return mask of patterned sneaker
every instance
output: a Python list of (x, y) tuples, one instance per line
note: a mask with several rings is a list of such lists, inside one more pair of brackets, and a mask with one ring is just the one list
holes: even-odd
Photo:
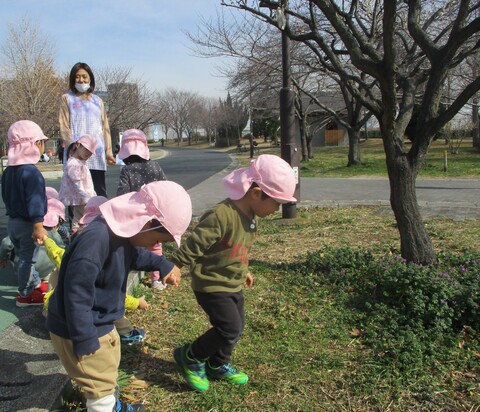
[(20, 296), (17, 292), (16, 301), (16, 306), (19, 307), (38, 306), (42, 306), (44, 301), (43, 294), (40, 290), (36, 289), (32, 292), (32, 294), (31, 295), (24, 297)]
[(146, 410), (143, 404), (135, 404), (131, 405), (123, 402), (117, 399), (114, 407), (113, 412), (145, 412)]
[(206, 373), (209, 378), (217, 380), (225, 380), (234, 384), (238, 385), (242, 385), (247, 383), (248, 379), (248, 375), (242, 372), (236, 371), (238, 370), (229, 363), (222, 365), (218, 367), (212, 367), (207, 361), (206, 369)]
[(120, 335), (121, 342), (130, 346), (136, 344), (142, 343), (145, 339), (146, 335), (146, 331), (140, 328), (136, 328), (131, 330), (131, 332), (127, 335)]
[(205, 374), (205, 362), (195, 359), (190, 358), (187, 353), (191, 345), (187, 344), (174, 350), (174, 359), (179, 366), (184, 377), (188, 385), (193, 389), (201, 392), (206, 391), (210, 386)]

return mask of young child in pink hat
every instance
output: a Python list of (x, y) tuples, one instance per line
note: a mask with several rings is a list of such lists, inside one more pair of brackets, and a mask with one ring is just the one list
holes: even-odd
[[(134, 328), (132, 324), (124, 315), (123, 317), (115, 321), (114, 322), (115, 327), (120, 336), (121, 342), (128, 345), (132, 345), (142, 343), (146, 338), (146, 331), (142, 328)], [(101, 215), (100, 206), (108, 201), (107, 197), (99, 196), (95, 196), (90, 198), (85, 206), (85, 210), (83, 215), (78, 222), (80, 226), (79, 231), (80, 231), (93, 221), (96, 217)], [(64, 250), (47, 240), (45, 246), (47, 253), (59, 268), (63, 256)], [(126, 297), (125, 306), (126, 310), (147, 309), (148, 305), (144, 297), (136, 298), (127, 294)]]
[(18, 259), (18, 268), (17, 272), (18, 284), (18, 292), (16, 298), (16, 305), (22, 307), (42, 305), (44, 292), (46, 288), (42, 287), (38, 272), (34, 268), (35, 261), (34, 254), (36, 247), (36, 242), (42, 243), (47, 234), (43, 224), (44, 217), (47, 211), (47, 203), (44, 178), (35, 165), (39, 160), (44, 151), (44, 142), (47, 138), (37, 124), (28, 120), (21, 120), (12, 124), (8, 131), (8, 166), (4, 171), (1, 178), (2, 196), (6, 209), (6, 213), (9, 217), (8, 224), (8, 235), (14, 246), (15, 255)]
[[(61, 237), (63, 243), (66, 247), (70, 242), (70, 233), (69, 229), (63, 224), (67, 221), (66, 220), (64, 215), (61, 219), (62, 221), (57, 225), (56, 230)], [(47, 201), (51, 199), (55, 199), (60, 201), (58, 192), (54, 187), (48, 186), (45, 188), (47, 199)], [(64, 206), (62, 202), (63, 208)]]
[(96, 195), (93, 184), (92, 178), (86, 162), (95, 152), (97, 145), (97, 139), (87, 134), (80, 137), (76, 142), (71, 144), (67, 151), (70, 155), (65, 166), (59, 192), (59, 198), (65, 205), (73, 207), (73, 215), (71, 225), (72, 234), (76, 232), (79, 226), (78, 222), (84, 212), (85, 205), (90, 198)]
[(171, 258), (178, 267), (189, 266), (192, 281), (192, 285), (197, 301), (209, 317), (212, 328), (192, 342), (174, 350), (174, 357), (189, 386), (198, 391), (205, 391), (210, 387), (208, 378), (224, 380), (239, 385), (246, 384), (248, 375), (239, 371), (230, 364), (233, 349), (240, 338), (245, 324), (243, 286), (252, 287), (253, 279), (248, 267), (248, 255), (254, 241), (257, 229), (256, 217), (264, 217), (277, 211), (282, 203), (295, 202), (294, 194), (296, 185), (293, 169), (282, 159), (273, 155), (261, 155), (247, 167), (236, 170), (223, 179), (228, 198), (203, 215), (193, 231), (178, 250)]
[[(117, 155), (125, 164), (121, 171), (117, 191), (117, 196), (133, 191), (137, 191), (145, 184), (156, 181), (167, 180), (165, 173), (158, 162), (150, 160), (150, 154), (145, 134), (140, 129), (127, 129), (122, 137), (121, 147)], [(152, 283), (152, 288), (158, 290), (162, 290), (167, 286), (160, 281), (159, 271), (155, 271), (148, 274)], [(158, 244), (149, 250), (158, 255), (162, 255), (162, 245)]]
[(142, 405), (125, 406), (115, 396), (120, 358), (120, 339), (113, 322), (123, 316), (128, 272), (132, 270), (159, 270), (163, 282), (177, 286), (181, 277), (180, 270), (163, 256), (158, 256), (145, 249), (159, 242), (176, 242), (178, 247), (182, 235), (190, 224), (192, 211), (190, 197), (181, 186), (173, 182), (162, 181), (147, 184), (138, 192), (132, 192), (115, 198), (102, 204), (100, 208), (102, 215), (91, 222), (75, 237), (63, 257), (57, 285), (50, 299), (48, 308), (47, 325), (54, 348), (69, 376), (76, 381), (87, 399), (88, 411), (134, 410), (145, 411)]
[[(146, 330), (139, 328), (134, 328), (129, 320), (125, 316), (113, 322), (115, 327), (120, 336), (122, 343), (129, 345), (141, 343), (145, 340)], [(97, 217), (101, 215), (100, 206), (109, 200), (105, 197), (101, 196), (95, 196), (90, 198), (85, 207), (85, 213), (79, 221), (80, 227), (77, 234)], [(53, 265), (59, 270), (62, 259), (65, 252), (65, 248), (59, 245), (59, 243), (50, 238), (45, 238), (44, 243), (45, 252)], [(139, 298), (126, 294), (125, 305), (125, 310), (134, 310), (138, 309), (147, 310), (149, 306), (144, 296)], [(44, 310), (48, 310), (48, 301), (57, 283), (57, 278), (53, 272), (51, 277), (52, 281), (49, 281), (49, 292), (46, 293), (44, 299)]]
[[(55, 266), (50, 260), (46, 252), (45, 246), (48, 240), (54, 241), (65, 247), (63, 240), (57, 229), (65, 217), (64, 214), (64, 207), (63, 203), (56, 199), (48, 199), (47, 204), (47, 212), (44, 218), (43, 225), (49, 235), (43, 241), (43, 245), (36, 245), (34, 253), (35, 260), (34, 267), (42, 282), (41, 287), (42, 293), (46, 291), (50, 283), (51, 278), (55, 276), (54, 274)], [(1, 240), (0, 249), (0, 268), (5, 267), (8, 262), (12, 263), (15, 271), (18, 271), (19, 259), (13, 252), (14, 246), (9, 236)]]

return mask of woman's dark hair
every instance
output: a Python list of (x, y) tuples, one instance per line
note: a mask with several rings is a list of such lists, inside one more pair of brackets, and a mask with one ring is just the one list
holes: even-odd
[(92, 93), (95, 89), (95, 78), (93, 73), (91, 69), (88, 64), (80, 62), (77, 62), (72, 68), (70, 72), (69, 79), (69, 87), (71, 91), (75, 94), (78, 92), (75, 88), (75, 78), (76, 74), (79, 69), (84, 69), (89, 74), (90, 78), (90, 87), (88, 91), (88, 92)]
[(129, 165), (133, 163), (143, 163), (147, 162), (147, 160), (140, 157), (141, 156), (135, 155), (131, 155), (124, 159), (123, 158), (123, 162), (127, 165)]

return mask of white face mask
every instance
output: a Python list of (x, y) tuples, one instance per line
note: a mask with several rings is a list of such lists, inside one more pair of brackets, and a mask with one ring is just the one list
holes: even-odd
[(87, 92), (89, 89), (90, 88), (90, 84), (88, 83), (75, 83), (75, 87), (78, 92), (83, 93)]

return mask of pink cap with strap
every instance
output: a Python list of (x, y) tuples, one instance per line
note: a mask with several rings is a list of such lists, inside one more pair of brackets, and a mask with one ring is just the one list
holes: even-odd
[(59, 218), (65, 219), (65, 207), (63, 203), (59, 200), (54, 198), (50, 198), (47, 202), (47, 212), (44, 218), (43, 225), (46, 227), (56, 227), (59, 223)]
[(99, 206), (108, 201), (108, 198), (101, 196), (92, 196), (87, 202), (85, 206), (83, 216), (79, 219), (78, 223), (82, 225), (86, 225), (88, 224), (101, 214)]
[(123, 160), (127, 158), (132, 155), (136, 155), (146, 160), (150, 160), (150, 155), (149, 151), (146, 137), (143, 131), (136, 129), (129, 129), (124, 132), (122, 138), (121, 147), (117, 155), (119, 159)]
[(45, 189), (47, 200), (50, 199), (59, 199), (59, 195), (57, 190), (54, 188), (50, 186), (47, 186)]
[(41, 154), (39, 149), (35, 143), (40, 140), (44, 140), (48, 139), (44, 134), (40, 127), (35, 122), (28, 120), (20, 120), (11, 125), (8, 131), (8, 141), (9, 145), (7, 157), (8, 157), (8, 164), (12, 166), (28, 164), (35, 164), (39, 161)]
[(76, 143), (80, 143), (83, 146), (89, 151), (93, 154), (95, 153), (98, 143), (96, 138), (90, 135), (86, 134), (80, 137)]
[(296, 181), (293, 169), (288, 163), (279, 157), (274, 155), (265, 154), (250, 162), (250, 166), (235, 170), (224, 178), (223, 182), (229, 198), (236, 200), (241, 199), (249, 189), (253, 183), (256, 183), (264, 193), (275, 200), (280, 203), (296, 202), (296, 198), (293, 196), (296, 188)]
[(156, 181), (143, 186), (139, 192), (131, 192), (115, 198), (101, 205), (100, 210), (111, 230), (118, 236), (126, 238), (132, 237), (141, 231), (147, 222), (156, 219), (172, 235), (179, 247), (182, 235), (187, 229), (192, 219), (192, 207), (190, 197), (183, 187), (173, 181)]

